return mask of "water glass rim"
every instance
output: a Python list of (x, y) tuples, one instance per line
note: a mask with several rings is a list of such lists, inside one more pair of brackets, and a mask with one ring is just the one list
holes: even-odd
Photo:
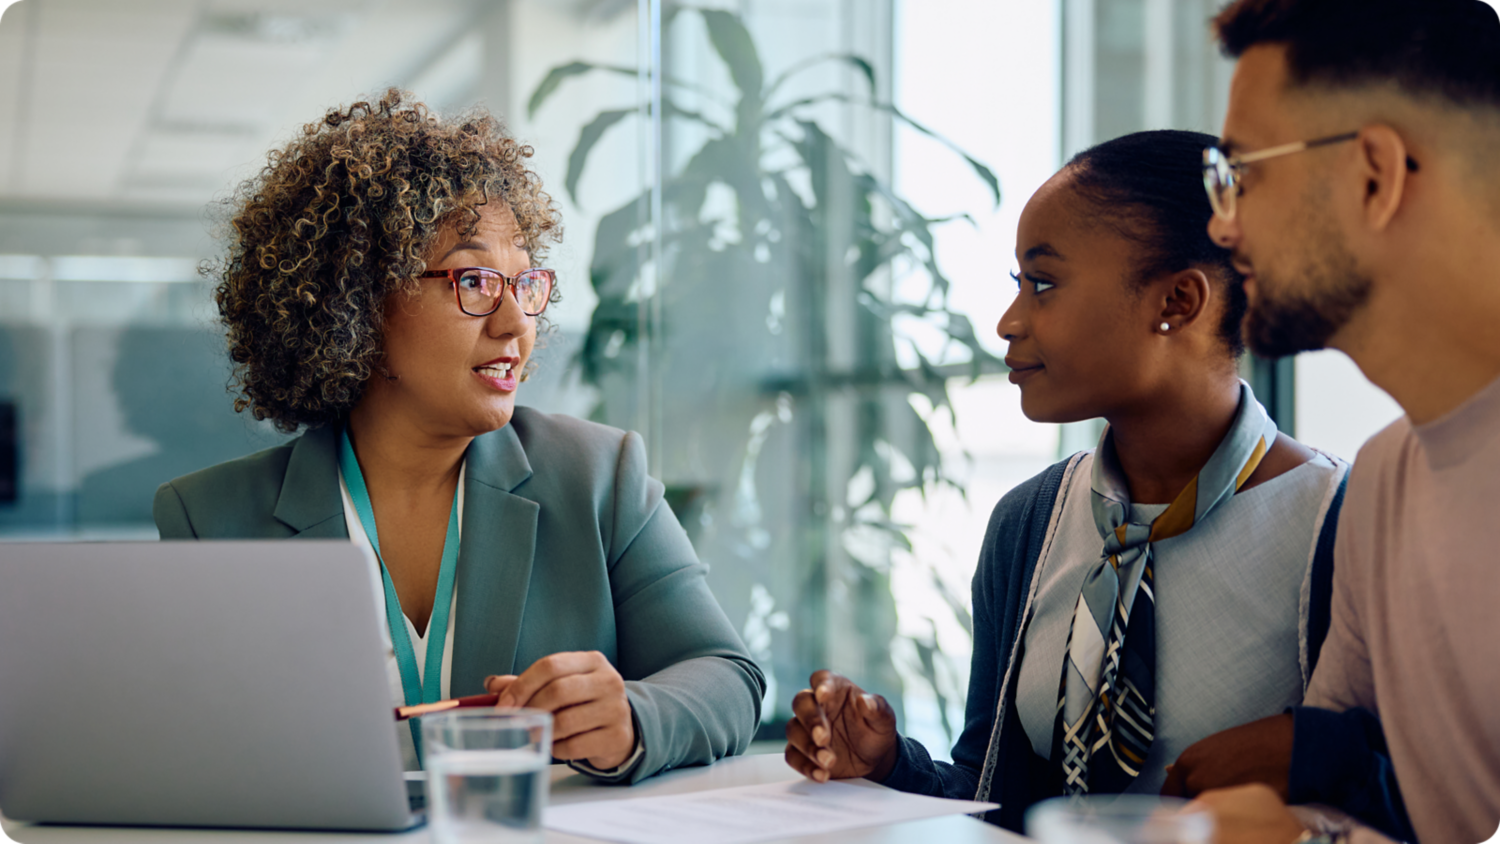
[(475, 707), (451, 709), (441, 712), (419, 716), (422, 724), (455, 724), (472, 725), (491, 724), (496, 726), (513, 727), (543, 725), (550, 725), (552, 718), (551, 712), (534, 708), (514, 707), (500, 708)]

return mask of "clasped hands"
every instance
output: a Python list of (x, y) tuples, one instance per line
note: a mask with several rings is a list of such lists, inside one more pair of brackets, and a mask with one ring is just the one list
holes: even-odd
[(526, 707), (547, 711), (553, 715), (553, 757), (564, 760), (583, 760), (596, 769), (607, 771), (620, 765), (630, 757), (636, 744), (635, 728), (623, 678), (601, 652), (558, 652), (538, 660), (519, 675), (491, 675), (483, 682), (487, 692), (500, 695), (498, 705), (504, 707)]
[[(1218, 844), (1291, 844), (1305, 828), (1285, 807), (1293, 734), (1291, 714), (1269, 717), (1210, 736), (1187, 748), (1169, 769), (1162, 791), (1163, 795), (1192, 798), (1215, 813), (1217, 827), (1215, 839)], [(797, 693), (792, 702), (793, 718), (787, 723), (785, 759), (790, 767), (814, 781), (863, 777), (879, 782), (888, 777), (900, 756), (894, 711), (883, 697), (865, 692), (846, 677), (822, 669), (811, 676), (810, 687)]]

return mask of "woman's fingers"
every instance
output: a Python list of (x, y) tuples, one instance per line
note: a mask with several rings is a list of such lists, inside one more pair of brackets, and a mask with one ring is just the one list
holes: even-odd
[(624, 697), (623, 681), (611, 682), (618, 679), (618, 675), (606, 675), (602, 672), (590, 672), (585, 674), (568, 675), (554, 679), (536, 692), (527, 703), (528, 707), (555, 713), (568, 707), (573, 707), (608, 697)]
[(828, 746), (832, 737), (831, 729), (827, 715), (814, 697), (814, 692), (810, 689), (804, 689), (795, 696), (792, 703), (792, 713), (806, 730), (814, 743), (820, 746)]
[(792, 720), (787, 723), (787, 736), (789, 745), (796, 748), (799, 753), (808, 759), (817, 767), (824, 769), (831, 769), (837, 760), (837, 754), (832, 750), (817, 746), (804, 726), (798, 721)]
[(845, 708), (856, 703), (855, 698), (864, 692), (845, 676), (824, 670), (815, 673), (812, 677), (812, 690), (816, 701), (826, 717), (831, 721), (835, 721), (846, 715)]
[(611, 700), (596, 700), (585, 704), (572, 706), (553, 713), (553, 735), (556, 742), (600, 728), (616, 730), (633, 737), (634, 726), (630, 718), (630, 712), (628, 702), (622, 706)]
[(857, 699), (856, 708), (866, 725), (873, 731), (882, 734), (895, 731), (895, 717), (893, 709), (883, 696), (866, 693), (860, 693)]
[(503, 675), (486, 678), (486, 689), (499, 695), (498, 706), (527, 706), (553, 713), (553, 754), (556, 758), (572, 760), (584, 759), (603, 769), (615, 767), (629, 757), (636, 740), (630, 706), (623, 679), (603, 655), (596, 652), (559, 652), (540, 659), (518, 676)]
[[(818, 782), (826, 782), (829, 778), (829, 771), (812, 759), (812, 754), (817, 752), (806, 730), (798, 720), (789, 720), (787, 727), (788, 743), (784, 757), (789, 766), (803, 776)], [(829, 753), (824, 749), (823, 753)]]
[[(584, 759), (601, 769), (613, 768), (625, 760), (634, 748), (636, 737), (628, 701), (622, 692), (618, 697), (606, 694), (583, 703), (567, 706), (553, 711), (553, 754), (556, 758), (573, 760)], [(565, 678), (550, 684), (548, 688), (592, 676)], [(597, 689), (599, 684), (580, 684)], [(534, 704), (541, 695), (533, 698)]]
[(547, 684), (560, 677), (589, 672), (609, 663), (600, 652), (563, 652), (552, 654), (536, 661), (501, 692), (498, 706), (528, 706), (533, 696)]
[(483, 685), (487, 693), (494, 694), (498, 694), (504, 691), (517, 679), (517, 675), (492, 675), (485, 678)]
[[(566, 760), (586, 759), (602, 769), (613, 768), (628, 757), (635, 745), (633, 727), (622, 728), (615, 722), (601, 723), (595, 718), (593, 726), (585, 729), (573, 729), (579, 724), (590, 723), (584, 720), (577, 721), (567, 729), (571, 731), (563, 738), (553, 740), (553, 757)], [(608, 764), (595, 764), (596, 759)]]

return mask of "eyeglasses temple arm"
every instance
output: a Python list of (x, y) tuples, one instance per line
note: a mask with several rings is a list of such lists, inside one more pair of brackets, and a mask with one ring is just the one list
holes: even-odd
[(1241, 164), (1248, 164), (1267, 159), (1290, 154), (1317, 147), (1352, 140), (1359, 136), (1357, 132), (1351, 132), (1307, 141), (1299, 141), (1281, 145), (1234, 157), (1234, 163)]

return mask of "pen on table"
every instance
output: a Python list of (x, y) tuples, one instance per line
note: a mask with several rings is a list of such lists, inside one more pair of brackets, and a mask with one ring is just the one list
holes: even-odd
[(481, 694), (423, 704), (395, 707), (395, 717), (397, 721), (456, 708), (494, 706), (498, 704), (499, 694)]

